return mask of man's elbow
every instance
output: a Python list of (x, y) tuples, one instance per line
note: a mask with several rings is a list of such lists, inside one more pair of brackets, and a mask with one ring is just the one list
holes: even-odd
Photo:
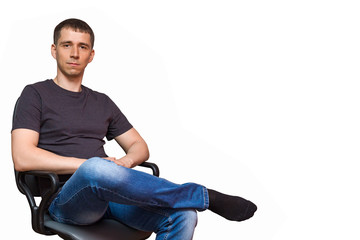
[(143, 142), (145, 146), (144, 149), (144, 158), (145, 160), (143, 161), (147, 161), (150, 157), (150, 154), (149, 149), (145, 141)]
[(21, 150), (13, 150), (12, 155), (13, 162), (15, 170), (20, 172), (34, 170), (31, 165), (31, 161), (29, 161), (28, 155), (24, 149)]
[(32, 165), (33, 161), (30, 160), (38, 154), (35, 152), (38, 140), (38, 133), (32, 130), (24, 129), (16, 129), (12, 131), (11, 140), (11, 152), (15, 170), (20, 171), (25, 171), (34, 170)]
[(28, 171), (32, 169), (29, 169), (29, 167), (25, 162), (20, 156), (13, 156), (13, 161), (15, 170), (21, 172)]
[(147, 161), (150, 157), (150, 153), (148, 149), (147, 150), (145, 154), (145, 161)]

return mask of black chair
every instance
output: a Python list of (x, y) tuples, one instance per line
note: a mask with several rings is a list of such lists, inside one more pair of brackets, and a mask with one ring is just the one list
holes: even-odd
[[(50, 204), (53, 194), (55, 194), (63, 183), (60, 182), (57, 174), (51, 172), (41, 171), (33, 171), (21, 172), (15, 171), (16, 183), (19, 190), (22, 193), (26, 196), (30, 206), (32, 227), (35, 232), (46, 235), (54, 235), (56, 234), (63, 239), (80, 240), (140, 240), (149, 238), (152, 233), (150, 232), (143, 232), (132, 228), (112, 219), (104, 219), (94, 224), (85, 226), (70, 225), (59, 223), (51, 219), (47, 212), (47, 209)], [(41, 201), (38, 206), (34, 198), (41, 196), (39, 189), (38, 180), (40, 178), (47, 178), (51, 185), (49, 189), (42, 197)], [(156, 164), (147, 162), (145, 162), (139, 166), (150, 168), (154, 176), (159, 176), (159, 170)]]

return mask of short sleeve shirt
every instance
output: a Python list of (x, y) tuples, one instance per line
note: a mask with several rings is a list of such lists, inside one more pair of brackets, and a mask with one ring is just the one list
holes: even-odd
[(103, 147), (105, 143), (104, 138), (111, 140), (132, 128), (132, 126), (124, 115), (116, 105), (107, 95), (94, 91), (82, 85), (82, 92), (72, 92), (64, 89), (55, 84), (53, 80), (46, 80), (25, 87), (18, 101), (15, 112), (12, 130), (20, 128), (24, 128), (33, 130), (39, 133), (39, 138), (38, 147), (62, 156), (83, 158), (100, 157), (107, 157)]

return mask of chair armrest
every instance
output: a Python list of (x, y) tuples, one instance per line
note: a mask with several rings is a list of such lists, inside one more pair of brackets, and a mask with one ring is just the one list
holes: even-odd
[(160, 171), (158, 167), (155, 163), (149, 162), (144, 162), (142, 163), (138, 166), (147, 167), (145, 168), (150, 168), (152, 171), (154, 176), (155, 176), (159, 177), (160, 173)]
[[(58, 191), (60, 186), (59, 181), (57, 174), (52, 172), (42, 171), (31, 171), (21, 172), (15, 171), (16, 181), (17, 185), (19, 189), (26, 197), (29, 203), (31, 211), (32, 217), (32, 227), (34, 231), (42, 234), (49, 235), (54, 235), (44, 227), (44, 217), (53, 195)], [(31, 191), (31, 187), (27, 184), (25, 176), (30, 175), (49, 179), (51, 184), (49, 189), (45, 192), (40, 203), (38, 207), (35, 201), (33, 192)]]

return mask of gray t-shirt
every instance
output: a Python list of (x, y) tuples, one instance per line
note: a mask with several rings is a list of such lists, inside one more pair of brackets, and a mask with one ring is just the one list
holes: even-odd
[(36, 131), (40, 134), (39, 139), (38, 147), (62, 156), (83, 158), (100, 157), (107, 157), (103, 147), (105, 143), (104, 137), (110, 140), (118, 136), (132, 128), (132, 126), (120, 110), (109, 97), (104, 94), (94, 91), (82, 85), (82, 92), (72, 92), (64, 89), (55, 84), (53, 80), (46, 80), (25, 87), (20, 97), (14, 114), (14, 118), (12, 130), (19, 128), (24, 128)]

